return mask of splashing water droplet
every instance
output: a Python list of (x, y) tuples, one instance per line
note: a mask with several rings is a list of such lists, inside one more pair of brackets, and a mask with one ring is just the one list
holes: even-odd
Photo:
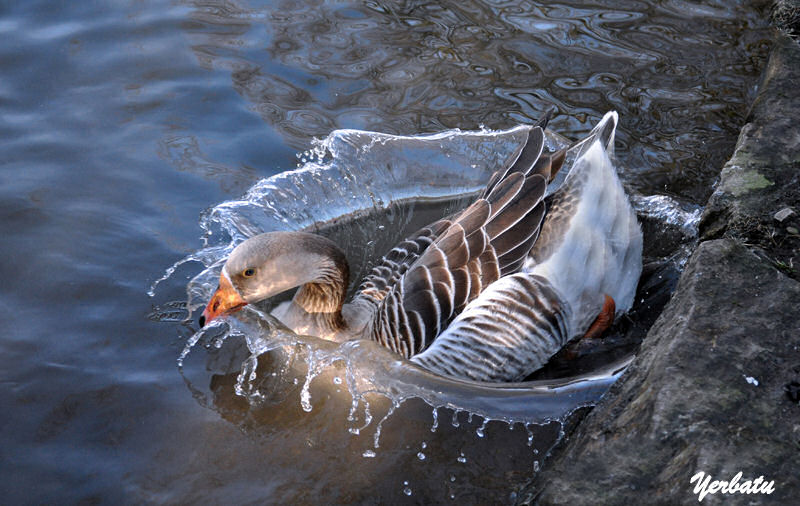
[(533, 470), (536, 474), (537, 473), (540, 471), (540, 464), (538, 460), (533, 462)]
[(457, 428), (461, 425), (458, 419), (459, 412), (458, 410), (454, 410), (452, 419), (451, 424), (453, 427)]
[[(310, 383), (314, 376), (313, 369), (310, 362), (309, 365), (309, 369), (304, 383), (301, 392), (301, 403), (302, 409), (306, 412), (311, 412), (313, 408), (311, 401), (310, 387)], [(309, 357), (309, 363), (311, 360)]]
[(467, 458), (464, 456), (463, 452), (460, 452), (460, 456), (456, 460), (460, 463), (465, 463), (467, 462)]
[(404, 399), (397, 401), (393, 401), (388, 411), (380, 421), (378, 422), (374, 436), (374, 447), (379, 449), (379, 442), (383, 424), (394, 412), (400, 406)]
[(374, 458), (376, 455), (377, 454), (373, 451), (371, 450), (367, 450), (362, 453), (362, 457), (369, 458)]
[(411, 496), (412, 495), (412, 491), (410, 487), (406, 487), (403, 489), (403, 493), (407, 496)]
[(525, 426), (527, 433), (528, 438), (527, 439), (527, 444), (529, 447), (533, 445), (534, 436), (530, 426), (530, 424), (525, 424)]
[(488, 421), (488, 419), (484, 419), (482, 424), (481, 425), (477, 430), (476, 428), (476, 433), (478, 437), (483, 438), (485, 435), (485, 429), (487, 425)]
[(420, 460), (424, 460), (426, 459), (426, 455), (422, 452), (418, 452), (417, 455), (418, 459)]
[(438, 408), (434, 407), (433, 410), (433, 422), (432, 426), (430, 430), (435, 433), (438, 427)]

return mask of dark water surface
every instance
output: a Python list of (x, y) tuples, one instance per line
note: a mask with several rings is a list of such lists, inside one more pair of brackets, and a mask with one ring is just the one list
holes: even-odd
[[(334, 456), (362, 453), (368, 446), (357, 438), (339, 448), (326, 448), (326, 432), (301, 434), (304, 445), (280, 445), (303, 415), (296, 398), (265, 408), (249, 410), (232, 392), (235, 376), (205, 376), (203, 363), (179, 373), (175, 361), (191, 328), (148, 320), (152, 303), (183, 299), (186, 280), (197, 271), (188, 265), (159, 287), (158, 302), (145, 295), (150, 285), (171, 263), (200, 247), (198, 217), (209, 206), (241, 196), (257, 180), (296, 167), (296, 153), (336, 128), (361, 128), (409, 135), (451, 128), (505, 128), (535, 121), (545, 109), (558, 109), (551, 128), (574, 140), (610, 108), (621, 112), (617, 154), (626, 168), (621, 177), (633, 192), (668, 195), (685, 204), (703, 204), (720, 167), (729, 156), (766, 57), (768, 35), (764, 13), (748, 2), (563, 2), (228, 2), (220, 1), (4, 2), (0, 9), (0, 266), (4, 331), (0, 340), (0, 495), (5, 503), (191, 503), (444, 502), (452, 497), (461, 502), (507, 501), (540, 459), (525, 443), (525, 429), (489, 424), (485, 439), (473, 435), (480, 422), (442, 423), (436, 445), (403, 438), (404, 431), (429, 427), (432, 420), (395, 417), (386, 422), (380, 455), (347, 469)], [(349, 406), (324, 401), (314, 407), (330, 417), (346, 417)], [(521, 442), (513, 454), (496, 452), (493, 441), (503, 438)], [(212, 400), (194, 386), (223, 395)]]

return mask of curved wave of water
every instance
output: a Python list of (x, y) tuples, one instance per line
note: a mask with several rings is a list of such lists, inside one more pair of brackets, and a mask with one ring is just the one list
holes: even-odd
[[(222, 203), (206, 212), (200, 224), (206, 232), (206, 247), (168, 269), (166, 279), (182, 261), (200, 261), (206, 267), (187, 284), (189, 312), (202, 306), (216, 287), (222, 263), (236, 244), (257, 233), (275, 230), (309, 230), (327, 235), (343, 246), (353, 271), (353, 288), (374, 262), (408, 233), (467, 204), (493, 171), (502, 165), (529, 127), (521, 126), (509, 130), (471, 132), (449, 131), (434, 135), (410, 137), (349, 130), (334, 132), (302, 155), (302, 168), (265, 179), (253, 186), (241, 200)], [(260, 393), (251, 389), (260, 354), (280, 350), (306, 366), (303, 406), (309, 409), (308, 384), (337, 362), (345, 365), (348, 391), (355, 407), (365, 401), (365, 393), (378, 393), (396, 403), (412, 397), (424, 399), (429, 405), (477, 414), (487, 420), (532, 423), (560, 420), (578, 407), (594, 403), (615, 380), (632, 357), (629, 352), (586, 371), (516, 384), (483, 384), (439, 377), (391, 354), (373, 343), (361, 342), (338, 344), (294, 334), (268, 315), (269, 304), (237, 313), (227, 329), (214, 326), (202, 330), (190, 339), (180, 359), (208, 332), (218, 333), (221, 341), (231, 334), (245, 336), (251, 355), (245, 364), (236, 387), (238, 393), (257, 403)], [(657, 197), (640, 197), (640, 210), (675, 226), (682, 219), (677, 206)], [(568, 141), (548, 131), (548, 149), (553, 150), (566, 146)]]

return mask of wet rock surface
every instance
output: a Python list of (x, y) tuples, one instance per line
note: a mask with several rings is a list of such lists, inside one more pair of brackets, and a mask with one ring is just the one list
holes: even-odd
[(743, 127), (734, 154), (720, 173), (720, 182), (708, 202), (699, 225), (701, 239), (728, 237), (762, 248), (773, 265), (795, 279), (800, 279), (800, 169), (800, 95), (797, 86), (800, 81), (800, 47), (797, 42), (785, 36), (779, 36), (764, 75), (759, 95), (753, 103), (747, 124)]
[(542, 473), (518, 496), (522, 504), (642, 504), (697, 504), (691, 477), (702, 470), (714, 480), (731, 480), (741, 471), (740, 484), (763, 476), (766, 481), (775, 481), (773, 494), (706, 494), (703, 504), (793, 504), (800, 493), (800, 404), (800, 303), (798, 214), (800, 210), (800, 69), (800, 45), (783, 34), (778, 37), (755, 102), (731, 160), (725, 166), (700, 222), (700, 243), (689, 260), (671, 301), (649, 332), (633, 365), (556, 451)]

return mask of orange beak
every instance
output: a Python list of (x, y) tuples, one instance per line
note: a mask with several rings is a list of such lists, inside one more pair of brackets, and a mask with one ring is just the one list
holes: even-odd
[(238, 293), (225, 275), (221, 274), (219, 286), (213, 295), (199, 320), (199, 323), (201, 327), (218, 317), (231, 314), (239, 310), (247, 303)]

